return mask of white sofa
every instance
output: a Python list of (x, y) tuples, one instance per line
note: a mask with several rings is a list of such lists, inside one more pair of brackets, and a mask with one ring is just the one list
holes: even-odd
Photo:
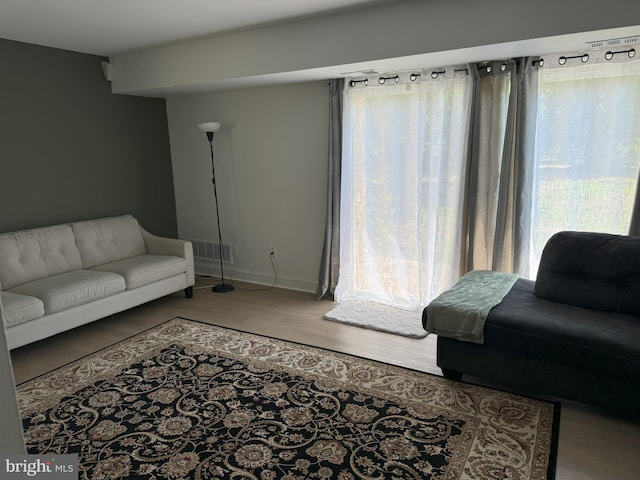
[(187, 298), (191, 298), (195, 281), (192, 244), (186, 241), (155, 236), (145, 231), (133, 216), (121, 216), (0, 234), (0, 288), (8, 347), (12, 349), (59, 333), (184, 289)]

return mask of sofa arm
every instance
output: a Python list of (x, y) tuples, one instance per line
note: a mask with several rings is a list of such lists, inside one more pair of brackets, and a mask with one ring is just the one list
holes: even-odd
[(147, 253), (153, 255), (168, 255), (177, 256), (185, 259), (186, 263), (186, 269), (187, 285), (191, 286), (195, 284), (194, 262), (192, 242), (183, 240), (157, 236), (150, 233), (141, 228), (142, 234), (146, 247)]

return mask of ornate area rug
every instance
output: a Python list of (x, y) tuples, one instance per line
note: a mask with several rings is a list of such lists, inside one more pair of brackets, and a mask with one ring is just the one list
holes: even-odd
[(357, 301), (348, 301), (339, 305), (324, 315), (325, 319), (370, 329), (377, 330), (414, 338), (422, 338), (428, 335), (422, 325), (422, 310), (418, 311), (405, 310), (373, 302)]
[(17, 387), (28, 452), (40, 454), (79, 453), (81, 479), (424, 479), (550, 479), (554, 477), (557, 412), (552, 404), (320, 349), (177, 318)]

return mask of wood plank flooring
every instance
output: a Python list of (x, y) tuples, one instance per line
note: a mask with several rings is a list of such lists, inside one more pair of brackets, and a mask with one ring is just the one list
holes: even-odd
[[(435, 358), (435, 337), (431, 335), (423, 339), (413, 339), (326, 321), (321, 317), (334, 306), (331, 301), (317, 301), (313, 294), (259, 286), (235, 282), (236, 290), (228, 293), (212, 293), (208, 286), (212, 282), (202, 278), (197, 283), (193, 299), (186, 299), (183, 294), (178, 293), (39, 342), (11, 351), (16, 382), (20, 383), (70, 362), (177, 316), (343, 352), (434, 374), (440, 374)], [(614, 417), (586, 406), (562, 401), (562, 410), (556, 479), (561, 480), (628, 480), (640, 478), (640, 424)], [(480, 379), (464, 378), (473, 383), (483, 383)]]

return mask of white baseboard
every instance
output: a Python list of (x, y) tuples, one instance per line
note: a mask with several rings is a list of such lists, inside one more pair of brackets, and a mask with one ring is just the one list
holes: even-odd
[[(315, 293), (317, 288), (316, 282), (278, 275), (274, 278), (274, 272), (261, 272), (238, 268), (229, 265), (225, 265), (225, 282), (231, 283), (235, 280), (266, 286), (271, 286), (276, 281), (274, 286), (280, 288), (311, 293)], [(196, 275), (220, 278), (220, 267), (218, 262), (198, 258), (194, 260), (194, 266)]]

